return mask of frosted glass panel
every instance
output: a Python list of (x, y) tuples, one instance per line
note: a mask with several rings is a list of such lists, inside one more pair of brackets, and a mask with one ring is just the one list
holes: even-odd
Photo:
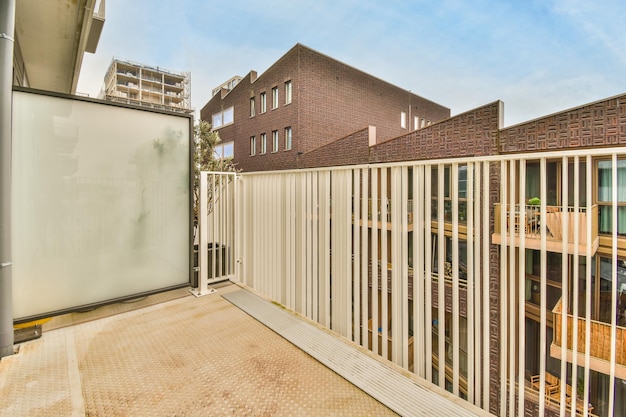
[(13, 92), (13, 282), (14, 318), (21, 318), (186, 283), (189, 278), (189, 118), (20, 92)]

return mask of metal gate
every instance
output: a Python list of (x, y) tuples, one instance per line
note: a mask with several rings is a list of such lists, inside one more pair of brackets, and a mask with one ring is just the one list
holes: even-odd
[(235, 256), (234, 252), (235, 238), (235, 206), (236, 184), (237, 177), (235, 173), (215, 172), (200, 172), (200, 193), (199, 198), (198, 221), (196, 232), (198, 268), (197, 288), (193, 289), (192, 293), (197, 296), (205, 295), (212, 292), (207, 285), (231, 279), (235, 277)]

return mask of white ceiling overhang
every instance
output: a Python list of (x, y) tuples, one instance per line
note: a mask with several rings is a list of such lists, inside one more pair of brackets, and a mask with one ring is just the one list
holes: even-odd
[(95, 52), (104, 20), (104, 0), (102, 0), (98, 11), (94, 13), (97, 0), (18, 0), (16, 4), (15, 34), (21, 50), (30, 87), (40, 89), (74, 94), (76, 89), (84, 52), (86, 51)]

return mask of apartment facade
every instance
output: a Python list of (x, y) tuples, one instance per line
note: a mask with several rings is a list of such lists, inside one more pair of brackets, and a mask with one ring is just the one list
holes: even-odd
[(626, 95), (620, 95), (503, 129), (502, 103), (495, 102), (379, 144), (372, 140), (372, 129), (365, 128), (313, 150), (301, 159), (302, 169), (281, 172), (242, 174), (244, 232), (240, 278), (248, 285), (439, 386), (496, 415), (557, 415), (622, 416), (626, 411), (624, 399), (626, 283), (624, 279), (625, 232), (622, 228), (626, 164)]
[(114, 59), (107, 70), (104, 81), (104, 88), (101, 94), (101, 98), (112, 101), (120, 102), (185, 113), (192, 113), (190, 102), (190, 86), (191, 76), (189, 72), (173, 72), (159, 67), (155, 67), (129, 61)]
[(370, 126), (375, 126), (375, 141), (382, 141), (399, 136), (449, 117), (449, 109), (365, 73), (301, 45), (297, 44), (259, 77), (253, 70), (230, 89), (223, 89), (211, 98), (201, 111), (201, 119), (211, 122), (213, 128), (219, 132), (223, 146), (227, 148), (226, 156), (232, 156), (238, 167), (244, 171), (253, 171), (300, 168), (308, 153), (341, 138), (345, 137)]

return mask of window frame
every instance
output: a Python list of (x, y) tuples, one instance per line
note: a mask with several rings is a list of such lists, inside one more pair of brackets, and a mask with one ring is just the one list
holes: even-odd
[[(225, 142), (217, 144), (214, 148), (214, 153), (217, 159), (235, 158), (234, 157), (234, 141), (228, 141), (230, 142)], [(226, 149), (231, 149), (232, 153), (232, 154), (228, 155), (224, 154)]]
[(263, 133), (259, 136), (261, 136), (261, 147), (260, 154), (262, 155), (266, 154), (267, 146), (267, 137), (266, 133)]
[(285, 151), (291, 150), (292, 148), (292, 129), (289, 125), (288, 127), (285, 127)]
[(291, 80), (289, 80), (284, 83), (285, 89), (285, 105), (290, 104), (292, 101), (292, 84)]
[(260, 113), (262, 114), (266, 112), (267, 110), (267, 97), (266, 92), (261, 92), (260, 95)]
[(276, 86), (272, 88), (272, 109), (274, 109), (278, 108), (279, 98), (279, 96), (278, 87)]
[[(598, 233), (602, 235), (611, 235), (615, 227), (612, 223), (613, 214), (612, 214), (612, 195), (613, 191), (612, 176), (612, 159), (597, 159), (594, 164), (595, 178), (595, 201), (598, 206)], [(626, 229), (623, 224), (624, 220), (620, 213), (626, 216), (626, 184), (621, 185), (620, 176), (620, 170), (623, 170), (622, 173), (626, 173), (626, 159), (617, 158), (617, 188), (617, 215), (618, 229), (620, 224), (620, 219), (622, 219), (622, 230), (617, 230), (618, 237), (624, 237), (626, 234)], [(603, 186), (607, 189), (606, 192), (601, 192), (600, 182), (603, 176), (601, 172), (601, 165), (609, 165), (602, 170), (609, 170), (609, 178), (610, 184)], [(603, 213), (609, 217), (605, 229), (602, 219)], [(607, 199), (600, 196), (603, 194), (610, 195), (611, 197)], [(620, 185), (624, 191), (620, 197)]]
[[(211, 125), (213, 129), (220, 129), (227, 126), (234, 124), (234, 105), (213, 114), (211, 118)], [(225, 122), (225, 116), (231, 115), (228, 122)], [(219, 123), (216, 123), (216, 120), (219, 120)]]
[(279, 137), (278, 130), (274, 130), (273, 132), (272, 130), (272, 153), (274, 153), (278, 152), (279, 146)]
[(255, 136), (251, 136), (250, 139), (250, 156), (255, 156), (256, 154), (256, 138)]
[(255, 117), (256, 113), (255, 97), (251, 97), (250, 100), (250, 117)]

